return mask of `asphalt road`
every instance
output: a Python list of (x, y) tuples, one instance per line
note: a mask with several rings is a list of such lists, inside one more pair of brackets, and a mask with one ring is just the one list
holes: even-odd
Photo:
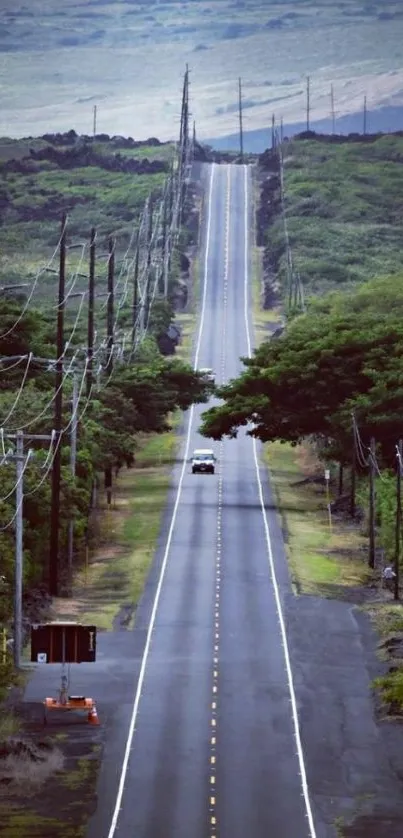
[[(213, 445), (219, 462), (216, 475), (192, 475), (186, 459), (194, 448), (210, 445), (197, 434), (204, 405), (191, 410), (185, 420), (183, 449), (176, 465), (158, 547), (138, 610), (134, 631), (105, 632), (98, 635), (97, 663), (73, 668), (73, 692), (95, 696), (102, 727), (93, 729), (96, 741), (105, 736), (96, 807), (86, 838), (336, 838), (341, 817), (355, 823), (345, 834), (352, 838), (400, 838), (403, 833), (402, 733), (397, 726), (376, 724), (370, 686), (371, 678), (379, 672), (369, 625), (348, 603), (292, 596), (281, 529), (265, 471), (259, 473), (259, 450), (243, 432), (236, 440)], [(249, 298), (250, 282), (246, 235), (251, 204), (246, 169), (236, 165), (207, 167), (202, 241), (201, 326), (195, 349), (197, 366), (214, 368), (219, 382), (233, 378), (240, 368), (239, 356), (249, 354), (251, 332)], [(56, 694), (61, 667), (37, 666), (27, 685), (25, 699), (38, 709), (43, 696)]]
[[(272, 580), (252, 442), (243, 434), (236, 443), (228, 441), (214, 446), (219, 463), (216, 475), (192, 475), (189, 465), (175, 476), (179, 495), (174, 526), (168, 534), (169, 548), (145, 665), (140, 677), (141, 694), (135, 708), (134, 731), (123, 766), (124, 778), (109, 835), (142, 838), (209, 838), (214, 836), (270, 838), (309, 838), (310, 832), (301, 782), (288, 680)], [(247, 178), (244, 167), (214, 166), (205, 204), (204, 293), (196, 361), (199, 366), (214, 368), (219, 382), (235, 376), (240, 368), (239, 356), (248, 352), (248, 330), (245, 318), (245, 247)], [(204, 405), (191, 412), (188, 450), (209, 445), (197, 434)]]

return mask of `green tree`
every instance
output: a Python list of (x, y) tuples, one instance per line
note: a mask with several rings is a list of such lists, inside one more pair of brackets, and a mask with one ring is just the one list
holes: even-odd
[(393, 444), (401, 434), (401, 407), (403, 396), (403, 279), (392, 278), (374, 281), (348, 296), (335, 293), (311, 304), (308, 313), (294, 319), (281, 337), (264, 343), (255, 351), (251, 359), (242, 359), (246, 370), (239, 377), (216, 391), (225, 403), (206, 411), (201, 431), (204, 436), (219, 439), (226, 435), (234, 438), (241, 426), (253, 425), (246, 431), (264, 441), (275, 439), (295, 443), (312, 434), (330, 442), (339, 459), (349, 459), (351, 446), (351, 415), (354, 410), (364, 440), (374, 435), (386, 460), (394, 457)]

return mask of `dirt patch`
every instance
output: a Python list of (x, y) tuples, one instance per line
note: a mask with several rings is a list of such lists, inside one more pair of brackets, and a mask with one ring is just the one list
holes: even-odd
[(102, 728), (89, 725), (85, 719), (63, 717), (53, 719), (45, 726), (42, 706), (37, 704), (21, 703), (13, 708), (21, 724), (19, 735), (0, 745), (0, 838), (83, 838), (86, 824), (96, 805), (95, 782), (102, 751)]
[(401, 816), (391, 817), (388, 813), (375, 815), (358, 817), (351, 826), (343, 827), (343, 838), (401, 838), (403, 829)]

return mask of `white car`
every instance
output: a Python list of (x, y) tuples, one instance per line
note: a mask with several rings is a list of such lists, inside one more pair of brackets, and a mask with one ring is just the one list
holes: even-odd
[(211, 449), (196, 449), (193, 453), (191, 461), (192, 465), (192, 473), (208, 473), (215, 474), (215, 463), (216, 459), (214, 453)]
[(201, 368), (198, 370), (208, 382), (214, 383), (215, 381), (215, 375), (212, 369), (210, 368)]

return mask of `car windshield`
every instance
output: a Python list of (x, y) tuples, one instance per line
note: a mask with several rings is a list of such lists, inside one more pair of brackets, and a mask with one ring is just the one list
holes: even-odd
[(203, 461), (212, 459), (212, 455), (210, 454), (196, 454), (194, 457), (194, 459)]

